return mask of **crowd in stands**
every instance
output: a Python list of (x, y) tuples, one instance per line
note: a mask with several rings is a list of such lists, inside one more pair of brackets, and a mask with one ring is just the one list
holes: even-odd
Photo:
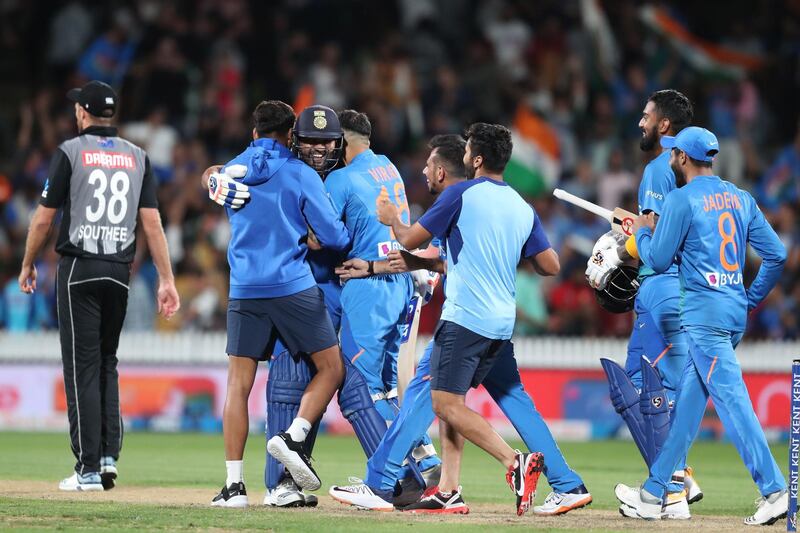
[[(536, 114), (556, 132), (558, 142), (557, 179), (528, 200), (535, 206), (561, 259), (562, 273), (554, 279), (544, 279), (522, 264), (518, 279), (518, 335), (628, 335), (632, 316), (604, 313), (584, 279), (587, 249), (608, 228), (606, 222), (551, 198), (554, 185), (611, 208), (619, 206), (635, 211), (639, 175), (652, 154), (640, 152), (638, 122), (647, 97), (653, 90), (670, 87), (683, 91), (694, 103), (695, 123), (713, 130), (722, 142), (715, 167), (721, 176), (752, 192), (790, 252), (780, 285), (751, 316), (749, 328), (753, 338), (800, 339), (800, 81), (800, 6), (791, 0), (733, 4), (723, 11), (685, 0), (672, 2), (671, 15), (707, 41), (730, 51), (765, 58), (757, 67), (731, 73), (699, 69), (667, 36), (641, 21), (646, 2), (555, 0), (419, 0), (369, 1), (284, 0), (279, 2), (237, 0), (80, 2), (29, 2), (10, 0), (0, 4), (0, 300), (0, 328), (17, 331), (56, 327), (54, 271), (58, 257), (50, 243), (39, 265), (39, 288), (32, 298), (18, 292), (17, 279), (29, 219), (46, 180), (50, 158), (60, 142), (76, 134), (73, 108), (64, 95), (67, 90), (95, 78), (113, 85), (121, 97), (117, 121), (122, 135), (146, 149), (159, 182), (159, 199), (183, 307), (173, 321), (158, 321), (154, 305), (155, 271), (143, 244), (134, 263), (126, 328), (130, 330), (222, 330), (226, 326), (228, 225), (223, 211), (207, 200), (198, 176), (209, 164), (226, 162), (250, 142), (250, 111), (262, 99), (281, 99), (293, 104), (320, 103), (339, 109), (351, 107), (367, 113), (373, 124), (372, 147), (392, 159), (404, 177), (414, 219), (432, 203), (422, 175), (430, 135), (462, 131), (474, 120), (511, 124), (520, 106)], [(606, 27), (588, 24), (591, 5), (601, 5)], [(747, 276), (751, 280), (759, 262), (748, 260)], [(428, 313), (442, 302), (439, 294)]]

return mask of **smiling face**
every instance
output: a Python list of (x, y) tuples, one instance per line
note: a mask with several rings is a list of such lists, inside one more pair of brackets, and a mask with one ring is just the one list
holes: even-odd
[(651, 151), (655, 147), (659, 140), (659, 125), (661, 121), (656, 106), (652, 101), (648, 101), (643, 111), (643, 113), (638, 125), (642, 133), (640, 144), (641, 151)]
[(426, 165), (423, 169), (423, 174), (426, 179), (426, 184), (430, 193), (434, 195), (438, 194), (443, 189), (443, 185), (445, 169), (440, 163), (437, 153), (438, 149), (434, 148), (430, 153), (426, 161)]
[(300, 138), (298, 144), (298, 156), (307, 164), (318, 171), (324, 170), (327, 165), (328, 159), (336, 144), (335, 140)]

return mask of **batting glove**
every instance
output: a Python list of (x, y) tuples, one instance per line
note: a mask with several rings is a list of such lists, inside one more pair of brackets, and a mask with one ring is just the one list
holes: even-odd
[(587, 268), (585, 274), (590, 286), (596, 289), (601, 290), (605, 288), (611, 275), (619, 266), (622, 262), (617, 251), (618, 245), (615, 240), (610, 246), (603, 249), (597, 249), (589, 259), (587, 263)]
[(241, 208), (246, 202), (250, 198), (249, 187), (243, 183), (236, 180), (245, 176), (248, 168), (244, 165), (232, 165), (219, 173), (212, 173), (208, 181), (208, 188), (209, 198), (213, 201), (222, 206), (231, 208), (235, 210)]
[(432, 298), (434, 291), (440, 279), (440, 274), (436, 272), (421, 269), (421, 270), (410, 271), (414, 285), (415, 294), (421, 298), (422, 305), (427, 304)]

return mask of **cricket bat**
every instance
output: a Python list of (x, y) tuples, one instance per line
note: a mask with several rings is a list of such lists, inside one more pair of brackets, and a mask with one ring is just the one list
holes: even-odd
[(404, 329), (399, 350), (397, 365), (397, 378), (398, 400), (402, 404), (405, 390), (415, 373), (416, 369), (416, 349), (417, 337), (421, 307), (421, 297), (415, 295), (410, 302), (408, 307)]
[(552, 192), (555, 197), (593, 213), (607, 220), (611, 225), (613, 231), (627, 236), (631, 236), (631, 229), (636, 215), (618, 207), (613, 210), (609, 210), (567, 192), (561, 189), (556, 189)]

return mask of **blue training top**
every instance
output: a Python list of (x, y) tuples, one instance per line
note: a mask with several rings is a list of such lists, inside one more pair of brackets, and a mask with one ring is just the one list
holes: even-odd
[[(658, 273), (671, 268), (675, 254), (680, 254), (679, 270), (681, 285), (681, 321), (683, 325), (701, 325), (739, 332), (744, 331), (748, 312), (761, 302), (778, 281), (786, 258), (785, 248), (750, 194), (715, 176), (697, 176), (688, 184), (671, 192), (667, 197), (654, 234), (647, 228), (640, 229), (635, 236), (641, 258)], [(748, 242), (763, 259), (759, 272), (749, 288), (745, 291), (743, 275)]]
[(442, 192), (431, 207), (419, 220), (419, 224), (435, 237), (446, 241), (447, 255), (447, 283), (445, 287), (445, 301), (441, 319), (454, 322), (485, 337), (495, 339), (509, 339), (512, 335), (516, 312), (515, 288), (517, 267), (522, 257), (530, 258), (551, 247), (537, 215), (521, 196), (504, 182), (481, 177), (452, 185)]
[(228, 261), (230, 265), (230, 298), (245, 299), (281, 297), (297, 293), (314, 286), (316, 282), (306, 259), (308, 226), (313, 230), (322, 246), (342, 250), (349, 246), (350, 240), (348, 232), (335, 213), (318, 174), (310, 167), (296, 157), (285, 147), (273, 139), (257, 139), (243, 152), (226, 165), (242, 164), (247, 166), (247, 172), (241, 181), (250, 187), (250, 202), (245, 208), (237, 210), (226, 208), (231, 226), (231, 236), (228, 251)]

